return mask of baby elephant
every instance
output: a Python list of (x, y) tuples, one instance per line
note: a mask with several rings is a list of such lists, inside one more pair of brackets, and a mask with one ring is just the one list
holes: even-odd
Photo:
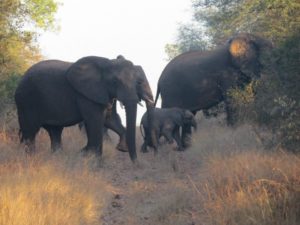
[[(152, 138), (154, 138), (155, 143), (159, 143), (160, 137), (164, 136), (169, 144), (173, 144), (173, 138), (176, 141), (179, 151), (184, 151), (182, 144), (180, 136), (180, 129), (183, 125), (187, 125), (192, 126), (196, 129), (197, 125), (193, 114), (188, 110), (177, 108), (155, 108), (153, 114), (154, 112), (153, 119), (153, 134), (151, 139), (151, 133), (147, 118), (147, 112), (142, 116), (141, 123), (140, 127), (142, 135), (144, 138), (144, 142), (141, 148), (141, 152), (148, 152), (147, 147), (153, 147), (156, 152), (157, 148), (157, 144), (153, 144)], [(144, 136), (142, 131), (142, 130), (144, 130)]]

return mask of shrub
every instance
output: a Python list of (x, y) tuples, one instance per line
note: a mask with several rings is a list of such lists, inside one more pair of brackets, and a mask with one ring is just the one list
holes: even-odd
[(272, 52), (265, 63), (265, 67), (262, 78), (258, 82), (253, 82), (243, 90), (233, 90), (232, 95), (234, 102), (236, 108), (239, 116), (239, 120), (249, 120), (268, 127), (273, 133), (275, 142), (273, 144), (280, 146), (292, 151), (297, 152), (299, 151), (300, 141), (300, 78), (299, 74), (300, 44), (300, 34), (296, 32), (294, 35), (287, 39), (276, 48)]

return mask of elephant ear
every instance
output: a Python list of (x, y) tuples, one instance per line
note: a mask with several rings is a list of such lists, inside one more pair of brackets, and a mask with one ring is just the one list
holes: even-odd
[(232, 38), (229, 42), (229, 51), (231, 56), (231, 60), (234, 67), (239, 69), (242, 75), (247, 77), (251, 80), (260, 77), (260, 74), (262, 66), (260, 62), (260, 55), (262, 48), (267, 45), (268, 42), (251, 34), (240, 34)]
[(110, 60), (105, 58), (90, 56), (92, 57), (87, 57), (80, 59), (71, 66), (67, 72), (66, 76), (68, 81), (75, 90), (89, 99), (97, 103), (104, 104), (109, 104), (109, 96), (107, 88), (105, 82), (105, 74), (108, 73), (112, 66)]
[(240, 35), (233, 38), (229, 41), (229, 51), (232, 57), (234, 62), (239, 65), (241, 65), (257, 57), (257, 51), (258, 49), (256, 48), (254, 43), (252, 39), (250, 36), (244, 35)]
[(173, 118), (176, 125), (181, 126), (185, 125), (184, 124), (184, 110), (176, 108), (174, 114), (174, 118)]

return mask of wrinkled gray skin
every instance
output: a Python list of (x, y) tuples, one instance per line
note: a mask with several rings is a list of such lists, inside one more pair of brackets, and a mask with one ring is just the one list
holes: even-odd
[(25, 143), (29, 153), (34, 151), (35, 136), (41, 127), (46, 128), (51, 140), (51, 147), (53, 151), (61, 147), (61, 135), (63, 128), (84, 121), (87, 133), (87, 145), (81, 150), (85, 152), (91, 151), (100, 156), (102, 155), (103, 130), (107, 109), (113, 102), (115, 98), (124, 104), (126, 112), (126, 143), (128, 147), (131, 160), (135, 161), (137, 157), (136, 152), (136, 142), (135, 138), (136, 116), (137, 103), (141, 100), (145, 100), (148, 110), (153, 106), (153, 99), (151, 90), (143, 70), (140, 66), (135, 66), (129, 61), (121, 57), (112, 60), (102, 57), (90, 56), (79, 59), (76, 63), (71, 63), (55, 60), (51, 60), (43, 61), (34, 65), (26, 72), (18, 86), (15, 93), (15, 99), (17, 107), (21, 137), (21, 141)]
[[(167, 64), (160, 77), (158, 84), (155, 104), (160, 93), (162, 102), (161, 108), (177, 107), (187, 109), (195, 114), (200, 110), (206, 110), (224, 101), (227, 115), (227, 121), (229, 125), (234, 123), (233, 111), (229, 95), (228, 90), (232, 88), (242, 88), (245, 84), (249, 83), (252, 79), (260, 77), (261, 65), (259, 58), (260, 54), (264, 47), (271, 47), (270, 42), (256, 36), (248, 34), (240, 34), (230, 39), (224, 46), (211, 51), (197, 51), (184, 53), (176, 57)], [(184, 126), (182, 132), (182, 138), (184, 147), (189, 146), (189, 136), (191, 133), (191, 126)]]
[[(164, 136), (169, 144), (172, 144), (174, 139), (176, 141), (179, 151), (184, 150), (182, 144), (180, 137), (180, 127), (187, 125), (197, 128), (197, 124), (193, 114), (188, 110), (176, 108), (165, 108), (161, 109), (155, 107), (153, 117), (153, 125), (152, 129), (154, 129), (156, 139), (155, 143), (159, 143), (160, 137)], [(147, 112), (142, 116), (140, 127), (142, 136), (144, 132), (144, 143), (142, 144), (141, 151), (143, 152), (147, 152), (147, 147), (153, 147), (156, 152), (158, 147), (153, 142), (150, 136), (150, 131), (147, 116)]]
[[(103, 129), (104, 139), (111, 140), (109, 135), (108, 133), (108, 129), (109, 129), (115, 132), (119, 137), (119, 142), (116, 147), (116, 149), (122, 152), (128, 152), (128, 150), (126, 142), (126, 130), (122, 123), (121, 119), (118, 113), (117, 112), (116, 105), (116, 101), (114, 101), (112, 105), (107, 111), (108, 111), (105, 118), (104, 127)], [(86, 132), (84, 122), (80, 122), (78, 126), (80, 130), (84, 131), (86, 135)]]

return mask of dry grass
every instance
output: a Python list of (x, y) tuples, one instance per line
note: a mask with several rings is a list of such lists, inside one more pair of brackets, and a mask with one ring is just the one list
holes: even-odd
[[(255, 143), (255, 133), (251, 131), (251, 127), (245, 126), (234, 130), (212, 126), (209, 132), (210, 138), (204, 136), (200, 132), (194, 139), (194, 146), (192, 151), (196, 151), (201, 150), (200, 157), (203, 164), (199, 171), (198, 180), (190, 177), (190, 181), (193, 185), (195, 193), (198, 197), (199, 211), (195, 210), (199, 224), (204, 224), (233, 225), (238, 224), (253, 225), (257, 224), (264, 225), (270, 224), (291, 225), (299, 224), (300, 220), (300, 157), (293, 154), (282, 152), (267, 152), (259, 148), (259, 142)], [(217, 128), (217, 132), (213, 131)]]
[[(0, 225), (62, 225), (66, 224), (79, 225), (101, 224), (101, 218), (106, 199), (114, 193), (115, 189), (104, 180), (102, 179), (96, 166), (96, 160), (92, 157), (82, 158), (79, 153), (75, 151), (71, 154), (72, 149), (76, 146), (74, 138), (66, 137), (68, 147), (66, 152), (50, 153), (49, 142), (44, 132), (39, 135), (38, 149), (39, 151), (35, 156), (29, 157), (25, 155), (21, 148), (7, 137), (8, 135), (4, 135), (0, 147)], [(68, 136), (69, 131), (67, 131), (65, 136)]]
[[(262, 150), (259, 142), (249, 126), (242, 126), (232, 130), (215, 120), (200, 120), (198, 133), (193, 136), (193, 146), (185, 152), (174, 152), (171, 146), (163, 146), (155, 157), (153, 153), (143, 154), (139, 153), (139, 165), (132, 165), (127, 154), (117, 152), (114, 148), (117, 137), (113, 137), (113, 144), (105, 143), (104, 155), (99, 168), (98, 161), (93, 156), (82, 157), (78, 151), (85, 141), (84, 136), (75, 128), (66, 129), (64, 133), (64, 151), (51, 154), (49, 147), (49, 139), (42, 131), (37, 139), (38, 153), (32, 157), (27, 157), (17, 142), (16, 132), (0, 132), (0, 225), (65, 225), (89, 224), (118, 225), (124, 224), (133, 225), (184, 225), (201, 224), (210, 225), (261, 224), (295, 225), (300, 223), (300, 161), (299, 156), (283, 152), (275, 152)], [(138, 148), (141, 141), (139, 137)]]

